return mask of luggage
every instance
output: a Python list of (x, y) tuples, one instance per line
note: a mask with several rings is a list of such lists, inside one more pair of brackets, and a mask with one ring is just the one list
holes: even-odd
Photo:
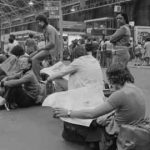
[(122, 125), (120, 129), (120, 130), (117, 140), (117, 144), (118, 150), (150, 150), (150, 131), (147, 127), (146, 129), (146, 124), (144, 128), (142, 127), (138, 127), (130, 125)]

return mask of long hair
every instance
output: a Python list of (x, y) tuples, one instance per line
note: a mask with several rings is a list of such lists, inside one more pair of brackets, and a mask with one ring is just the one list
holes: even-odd
[(121, 13), (123, 12), (119, 13), (122, 17), (123, 15), (124, 21), (125, 19), (126, 24), (130, 24), (129, 23), (128, 15), (125, 13)]
[(132, 83), (134, 83), (134, 79), (133, 75), (132, 75), (127, 67), (123, 67), (125, 66), (121, 64), (115, 64), (111, 65), (107, 70), (106, 73), (108, 79), (111, 84), (117, 84), (123, 86), (125, 86), (123, 85), (127, 82)]
[(46, 17), (47, 16), (42, 15), (38, 15), (36, 18), (36, 21), (42, 21), (46, 24), (44, 25), (48, 25), (48, 21)]

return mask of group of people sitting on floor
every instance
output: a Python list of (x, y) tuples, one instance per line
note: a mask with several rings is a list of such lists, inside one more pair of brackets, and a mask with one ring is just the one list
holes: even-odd
[[(75, 91), (83, 88), (88, 87), (87, 90), (92, 87), (92, 90), (99, 91), (103, 97), (93, 96), (96, 100), (99, 99), (103, 99), (103, 102), (93, 108), (89, 108), (81, 110), (57, 107), (53, 108), (55, 117), (57, 118), (61, 117), (68, 118), (91, 119), (93, 120), (89, 127), (87, 127), (67, 122), (64, 121), (64, 128), (63, 135), (64, 139), (74, 142), (82, 142), (89, 146), (87, 147), (94, 150), (104, 149), (108, 149), (115, 150), (118, 145), (116, 141), (122, 125), (128, 125), (137, 126), (140, 124), (145, 125), (149, 124), (148, 120), (146, 117), (146, 107), (145, 100), (143, 92), (139, 88), (134, 85), (134, 78), (130, 72), (128, 68), (120, 63), (114, 63), (107, 69), (106, 74), (108, 80), (111, 93), (107, 99), (105, 96), (104, 89), (103, 73), (98, 61), (91, 55), (90, 50), (87, 43), (84, 48), (79, 46), (74, 49), (71, 54), (72, 59), (70, 64), (63, 70), (57, 72), (51, 76), (47, 77), (46, 84), (51, 84), (55, 83), (55, 90), (61, 92), (59, 91), (69, 92), (69, 96)], [(24, 49), (21, 46), (17, 45), (12, 48), (11, 54), (0, 66), (0, 90), (1, 96), (5, 99), (4, 103), (8, 109), (12, 109), (18, 107), (27, 107), (32, 106), (37, 104), (38, 98), (41, 92), (41, 88), (40, 84), (35, 75), (32, 69), (32, 60), (29, 56), (25, 55)], [(51, 97), (48, 96), (43, 103), (44, 106), (49, 106), (49, 101), (51, 101)], [(69, 75), (68, 81), (63, 78), (65, 75)], [(132, 144), (127, 146), (131, 147), (137, 143)], [(76, 98), (80, 98), (81, 92)], [(148, 143), (150, 147), (150, 143), (148, 140), (147, 145)], [(61, 97), (63, 102), (64, 97)], [(91, 93), (90, 89), (88, 92)]]
[(10, 109), (18, 107), (26, 107), (31, 106), (36, 104), (37, 99), (40, 92), (40, 85), (32, 69), (32, 62), (31, 58), (27, 55), (26, 55), (24, 50), (20, 45), (15, 45), (11, 51), (11, 53), (9, 56), (4, 62), (0, 64), (0, 78), (1, 82), (0, 86), (1, 90), (1, 100), (2, 98), (1, 104), (3, 104), (4, 103), (7, 109)]
[[(120, 129), (123, 125), (130, 125), (134, 127), (141, 125), (143, 126), (147, 125), (150, 130), (149, 122), (146, 116), (146, 110), (145, 97), (141, 89), (134, 85), (134, 78), (131, 73), (129, 69), (124, 64), (118, 63), (114, 63), (107, 69), (106, 74), (112, 93), (108, 98), (104, 98), (103, 102), (93, 108), (86, 108), (82, 110), (79, 110), (75, 108), (71, 109), (69, 108), (54, 107), (54, 116), (59, 118), (61, 117), (70, 118), (89, 119), (93, 119), (91, 126), (87, 127), (67, 122), (64, 121), (64, 129), (62, 134), (64, 139), (73, 142), (82, 142), (87, 144), (89, 149), (96, 150), (102, 150), (106, 149), (113, 150), (120, 146), (124, 150), (125, 146), (127, 148), (135, 147), (139, 143), (131, 139), (131, 144), (129, 144), (125, 141), (122, 140), (122, 143), (117, 142)], [(62, 90), (67, 91), (72, 91), (68, 93), (73, 95), (73, 91), (81, 88), (88, 87), (95, 85), (100, 85), (98, 89), (100, 93), (104, 90), (102, 70), (97, 60), (87, 52), (91, 51), (85, 46), (86, 49), (79, 47), (75, 48), (72, 54), (73, 59), (70, 65), (69, 65), (62, 71), (60, 71), (53, 75), (49, 77), (46, 82), (55, 81), (56, 87), (62, 87)], [(52, 97), (49, 95), (43, 103), (44, 106), (49, 106), (49, 102), (52, 101)], [(69, 79), (67, 83), (62, 77), (69, 74)], [(134, 135), (133, 139), (139, 138), (141, 136)], [(146, 144), (150, 146), (150, 140), (148, 140), (144, 147)], [(61, 96), (62, 102), (66, 97)], [(76, 97), (80, 98), (81, 93)], [(140, 144), (138, 148), (142, 148)], [(72, 97), (69, 94), (68, 97)], [(141, 130), (139, 128), (139, 133)], [(132, 137), (127, 135), (125, 136)], [(101, 97), (98, 98), (101, 99)]]

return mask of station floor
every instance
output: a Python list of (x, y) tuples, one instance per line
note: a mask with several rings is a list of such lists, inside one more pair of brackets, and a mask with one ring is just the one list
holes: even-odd
[(63, 127), (63, 126), (62, 122), (58, 119), (54, 119), (52, 116), (52, 111), (48, 108), (46, 108), (37, 106), (31, 108), (23, 109), (11, 110), (10, 112), (3, 110), (0, 113), (0, 150), (83, 150), (84, 148), (83, 146), (72, 143), (67, 142), (62, 139), (61, 135)]
[[(58, 119), (54, 119), (52, 116), (53, 114), (50, 108), (49, 108), (38, 106), (34, 107), (23, 109), (12, 110), (9, 112), (5, 110), (1, 110), (0, 113), (0, 150), (85, 150), (84, 146), (71, 143), (64, 141), (61, 135), (63, 127), (62, 121)], [(150, 117), (150, 68), (142, 68), (130, 67), (130, 69), (133, 74), (135, 78), (135, 84), (139, 86), (144, 92), (146, 97), (146, 101), (147, 113)]]

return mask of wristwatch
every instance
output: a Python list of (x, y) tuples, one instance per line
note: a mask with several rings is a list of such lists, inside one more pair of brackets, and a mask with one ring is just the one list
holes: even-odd
[(67, 117), (70, 117), (71, 114), (71, 110), (68, 110), (67, 115)]

